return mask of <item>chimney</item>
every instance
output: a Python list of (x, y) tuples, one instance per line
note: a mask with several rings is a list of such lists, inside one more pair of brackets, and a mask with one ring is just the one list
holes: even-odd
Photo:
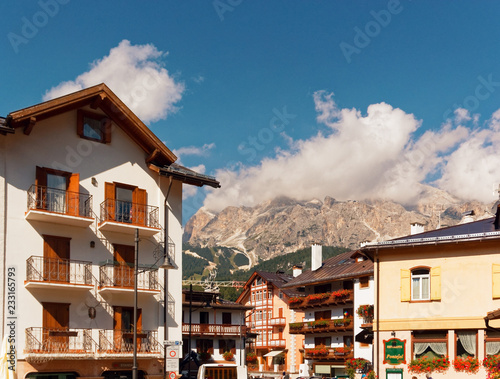
[(413, 235), (421, 233), (425, 232), (424, 231), (424, 225), (418, 222), (414, 222), (410, 224), (411, 228), (411, 230), (410, 234)]
[(500, 203), (497, 207), (495, 219), (494, 224), (495, 230), (496, 230), (500, 229)]
[(302, 265), (294, 265), (293, 268), (293, 277), (296, 277), (302, 274), (302, 269), (303, 269)]
[(473, 222), (474, 220), (475, 213), (474, 210), (469, 210), (471, 211), (463, 212), (462, 214), (462, 218), (459, 223), (459, 224), (470, 223), (468, 222)]
[(322, 245), (313, 244), (311, 248), (311, 271), (315, 271), (322, 266)]

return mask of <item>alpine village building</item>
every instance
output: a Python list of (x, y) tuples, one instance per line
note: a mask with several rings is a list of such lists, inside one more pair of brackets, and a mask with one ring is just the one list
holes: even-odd
[[(298, 296), (299, 292), (292, 288), (284, 288), (285, 284), (292, 280), (293, 276), (288, 275), (281, 271), (274, 273), (259, 271), (255, 271), (246, 282), (237, 302), (253, 308), (246, 313), (246, 324), (248, 328), (248, 332), (254, 335), (247, 345), (247, 361), (249, 372), (280, 372), (298, 373), (300, 364), (304, 362), (301, 352), (303, 345), (303, 336), (290, 333), (290, 323), (303, 321), (303, 311), (290, 309), (289, 304), (290, 298)], [(296, 268), (295, 274), (299, 273)]]
[(291, 334), (304, 335), (304, 354), (306, 370), (301, 370), (307, 375), (307, 369), (312, 369), (312, 375), (331, 377), (346, 374), (346, 359), (361, 358), (373, 363), (371, 339), (371, 330), (372, 314), (358, 316), (358, 310), (368, 310), (373, 309), (374, 284), (373, 279), (373, 263), (358, 252), (346, 252), (322, 261), (322, 247), (318, 245), (312, 245), (311, 270), (305, 271), (285, 284), (283, 288), (304, 288), (300, 295), (289, 300), (290, 310), (305, 312), (303, 322), (296, 322), (289, 324)]
[(445, 378), (487, 378), (489, 370), (498, 373), (500, 353), (500, 213), (498, 208), (494, 217), (429, 231), (363, 247), (362, 252), (373, 260), (376, 283), (374, 333), (374, 366), (379, 378), (423, 378), (428, 372), (434, 379)]
[[(9, 335), (17, 355), (17, 378), (132, 378), (134, 341), (137, 346), (137, 370), (139, 378), (164, 378), (164, 340), (181, 341), (182, 291), (181, 267), (182, 211), (182, 184), (219, 187), (219, 183), (212, 177), (198, 174), (175, 163), (176, 157), (105, 84), (96, 86), (13, 112), (0, 121), (0, 229), (0, 264), (3, 291), (2, 306), (2, 335)], [(134, 299), (134, 286), (137, 286), (137, 308)], [(136, 253), (138, 271), (134, 270)]]
[(185, 375), (191, 373), (190, 377), (195, 377), (199, 365), (205, 363), (230, 363), (245, 366), (245, 344), (248, 337), (247, 328), (245, 324), (245, 314), (252, 308), (238, 303), (222, 299), (217, 292), (193, 291), (191, 286), (189, 290), (183, 290), (182, 330), (183, 356), (187, 356), (189, 351), (195, 352), (181, 363), (180, 372)]

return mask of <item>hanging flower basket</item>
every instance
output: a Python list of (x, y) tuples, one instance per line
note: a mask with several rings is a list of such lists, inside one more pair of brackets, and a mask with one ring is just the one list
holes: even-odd
[(435, 358), (431, 359), (425, 358), (420, 358), (412, 360), (411, 361), (408, 366), (409, 373), (430, 373), (435, 371), (438, 372), (443, 372), (447, 371), (450, 365), (450, 362), (447, 356), (443, 358)]
[(460, 372), (474, 373), (475, 375), (479, 369), (480, 364), (478, 359), (474, 357), (469, 356), (467, 357), (457, 357), (453, 362), (453, 364), (455, 371)]

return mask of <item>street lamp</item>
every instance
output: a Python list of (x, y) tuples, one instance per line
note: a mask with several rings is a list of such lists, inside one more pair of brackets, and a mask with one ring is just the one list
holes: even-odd
[[(140, 229), (136, 228), (135, 235), (135, 247), (134, 270), (134, 313), (133, 348), (133, 356), (132, 375), (132, 379), (138, 379), (137, 354), (137, 331), (138, 295), (138, 290), (137, 286), (138, 280), (138, 266), (139, 244), (139, 230)], [(175, 268), (168, 253), (168, 243), (164, 247), (164, 258), (160, 268), (163, 268), (165, 271), (164, 276), (166, 279), (166, 270)], [(165, 309), (165, 321), (164, 325), (166, 329), (167, 301), (168, 295), (165, 293), (165, 301), (164, 305)], [(167, 287), (164, 285), (164, 291), (167, 292)], [(164, 366), (166, 365), (166, 356), (165, 358), (165, 362)], [(164, 371), (166, 371), (164, 367)]]

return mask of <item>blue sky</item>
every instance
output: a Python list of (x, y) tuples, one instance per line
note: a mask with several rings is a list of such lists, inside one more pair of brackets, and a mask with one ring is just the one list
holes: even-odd
[(219, 178), (224, 186), (206, 196), (205, 190), (186, 190), (184, 222), (203, 204), (216, 212), (229, 205), (252, 205), (283, 195), (302, 200), (330, 196), (340, 199), (390, 198), (408, 204), (415, 203), (425, 182), (464, 199), (495, 201), (494, 188), (500, 181), (500, 136), (500, 106), (499, 3), (491, 1), (298, 1), (242, 0), (168, 1), (163, 2), (45, 0), (1, 3), (2, 14), (0, 115), (5, 116), (10, 112), (72, 90), (105, 81), (179, 157), (182, 164)]

